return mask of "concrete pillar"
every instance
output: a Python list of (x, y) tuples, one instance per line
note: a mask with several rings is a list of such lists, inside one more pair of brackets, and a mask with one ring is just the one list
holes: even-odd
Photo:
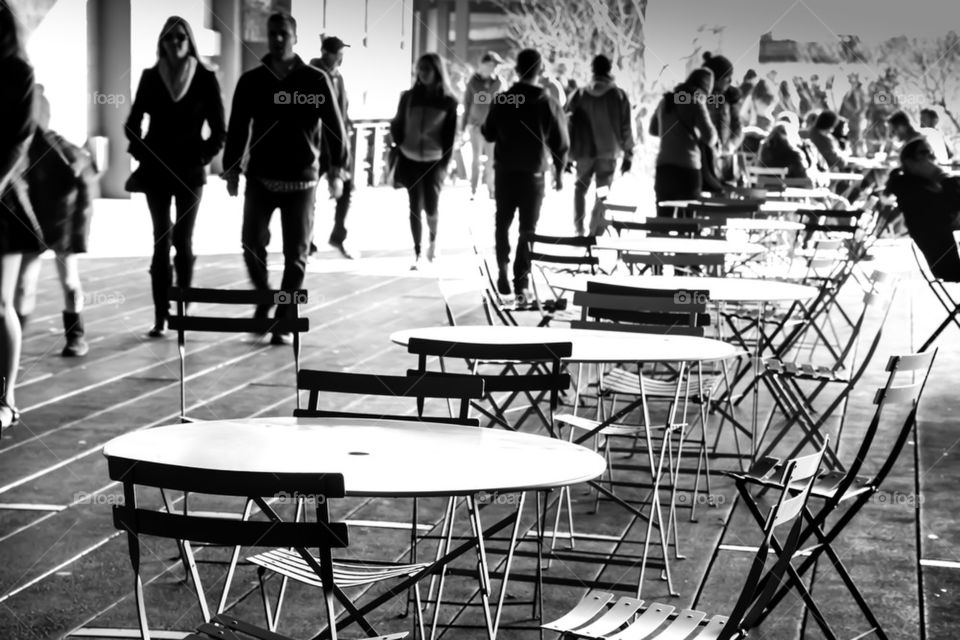
[(454, 47), (454, 55), (456, 60), (465, 63), (469, 63), (468, 57), (470, 20), (470, 15), (469, 0), (456, 0), (455, 7), (455, 30), (456, 37)]
[(91, 102), (89, 121), (91, 136), (105, 136), (108, 140), (108, 154), (106, 171), (101, 179), (101, 191), (104, 198), (128, 198), (129, 194), (123, 188), (130, 171), (130, 159), (123, 127), (132, 103), (131, 83), (138, 83), (138, 78), (131, 79), (131, 11), (130, 0), (89, 0), (87, 7), (88, 27), (89, 92), (94, 98)]

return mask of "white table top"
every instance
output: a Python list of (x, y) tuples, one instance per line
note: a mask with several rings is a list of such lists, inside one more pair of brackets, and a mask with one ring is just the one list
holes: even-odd
[(820, 175), (831, 181), (858, 181), (863, 179), (863, 175), (855, 172), (845, 172), (831, 171), (829, 172), (822, 172)]
[(596, 240), (596, 248), (627, 251), (658, 253), (691, 254), (751, 254), (766, 251), (762, 245), (750, 243), (715, 239), (665, 237), (650, 238), (602, 236)]
[(572, 343), (572, 354), (563, 362), (601, 362), (606, 363), (645, 362), (714, 361), (735, 357), (741, 353), (731, 344), (715, 339), (687, 336), (669, 336), (618, 331), (608, 331), (542, 327), (474, 326), (461, 325), (457, 326), (430, 327), (399, 331), (391, 335), (390, 340), (405, 347), (411, 337), (460, 343), (505, 344), (568, 342)]
[(815, 297), (818, 293), (816, 288), (808, 286), (768, 279), (703, 277), (689, 276), (613, 275), (609, 276), (584, 274), (580, 275), (566, 274), (557, 274), (550, 277), (550, 286), (569, 291), (585, 291), (588, 282), (592, 281), (607, 284), (653, 289), (709, 291), (710, 300), (718, 302), (789, 302), (807, 300)]
[[(724, 226), (729, 230), (770, 231), (801, 231), (805, 229), (805, 225), (801, 223), (792, 221), (768, 219), (731, 218)], [(794, 203), (779, 203), (782, 204), (796, 204)]]
[(826, 198), (836, 194), (826, 188), (821, 187), (786, 187), (780, 190), (772, 189), (767, 190), (767, 198), (806, 199)]
[(135, 431), (118, 437), (105, 444), (104, 455), (201, 469), (293, 473), (343, 473), (347, 496), (397, 497), (463, 495), (481, 492), (552, 488), (584, 482), (600, 475), (607, 466), (602, 456), (583, 447), (544, 436), (494, 429), (395, 421), (330, 418), (315, 419), (263, 418), (256, 419), (179, 424)]

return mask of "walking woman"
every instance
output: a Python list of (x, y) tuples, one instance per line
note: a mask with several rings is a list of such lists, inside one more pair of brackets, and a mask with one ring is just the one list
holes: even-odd
[(35, 127), (34, 104), (34, 77), (32, 68), (26, 60), (19, 23), (7, 1), (0, 0), (0, 85), (4, 89), (0, 94), (0, 431), (19, 423), (20, 415), (15, 407), (14, 394), (21, 347), (21, 327), (15, 311), (14, 299), (23, 253), (40, 251), (43, 243), (41, 233), (27, 196), (27, 188), (23, 173), (26, 167), (25, 159)]
[(436, 255), (436, 243), (439, 195), (452, 155), (457, 125), (457, 102), (450, 87), (443, 61), (436, 53), (426, 53), (419, 59), (416, 68), (417, 78), (412, 88), (401, 95), (397, 112), (391, 123), (391, 135), (400, 152), (396, 172), (397, 180), (407, 188), (410, 208), (410, 226), (414, 245), (415, 261), (410, 270), (420, 269), (422, 228), (421, 211), (425, 212), (429, 234), (429, 242), (426, 253), (427, 261), (432, 262)]
[[(222, 148), (226, 135), (223, 105), (218, 82), (214, 73), (200, 62), (191, 28), (183, 18), (174, 16), (167, 20), (159, 36), (157, 47), (158, 64), (143, 72), (125, 129), (129, 142), (129, 152), (140, 164), (127, 186), (129, 191), (141, 191), (145, 193), (153, 224), (154, 251), (150, 269), (155, 315), (154, 325), (148, 336), (156, 338), (163, 337), (169, 312), (168, 290), (172, 283), (172, 271), (176, 271), (177, 286), (191, 287), (195, 258), (192, 247), (192, 237), (206, 176), (205, 168)], [(149, 115), (149, 129), (144, 136), (141, 127), (144, 115)], [(204, 139), (201, 132), (205, 121), (210, 129), (209, 137)], [(171, 221), (171, 200), (176, 204), (176, 217)], [(172, 270), (170, 262), (171, 245), (176, 249)]]

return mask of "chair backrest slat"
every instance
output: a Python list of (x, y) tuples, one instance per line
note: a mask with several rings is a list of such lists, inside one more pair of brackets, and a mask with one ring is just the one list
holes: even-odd
[(935, 350), (929, 352), (891, 356), (888, 362), (885, 370), (888, 372), (897, 371), (913, 371), (929, 369), (935, 356)]
[(623, 251), (620, 256), (622, 261), (627, 264), (687, 266), (722, 267), (725, 263), (725, 256), (721, 254), (683, 254), (657, 253), (637, 253), (629, 251)]
[(692, 327), (681, 324), (674, 324), (670, 325), (662, 324), (629, 323), (613, 322), (598, 322), (573, 320), (570, 327), (574, 329), (590, 330), (615, 331), (664, 335), (672, 335), (698, 337), (703, 337), (706, 333), (704, 327)]
[(249, 305), (298, 304), (306, 304), (308, 300), (308, 290), (301, 289), (293, 291), (271, 290), (239, 290), (169, 287), (169, 297), (172, 302), (203, 303)]
[(408, 343), (408, 353), (424, 356), (462, 358), (476, 360), (552, 361), (555, 359), (569, 357), (572, 353), (572, 343), (568, 342), (487, 344), (462, 342), (452, 343), (447, 341), (418, 338), (411, 338)]
[(636, 288), (636, 295), (622, 295), (591, 292), (588, 284), (588, 291), (576, 291), (574, 297), (574, 304), (583, 307), (597, 307), (608, 310), (635, 312), (694, 313), (705, 313), (708, 291), (689, 291), (677, 292), (667, 291), (665, 295), (655, 295), (652, 289), (640, 290)]
[(298, 373), (298, 389), (334, 393), (407, 397), (481, 399), (484, 395), (484, 387), (483, 380), (477, 376), (466, 374), (444, 374), (436, 376), (426, 376), (415, 374), (403, 376), (321, 371), (304, 369)]
[(382, 420), (389, 420), (393, 421), (441, 424), (450, 424), (471, 427), (479, 427), (479, 419), (439, 416), (427, 416), (392, 414), (376, 413), (360, 413), (348, 411), (324, 410), (312, 410), (308, 408), (294, 409), (293, 416), (299, 418), (336, 418)]
[(557, 264), (588, 266), (599, 266), (599, 258), (594, 256), (577, 256), (549, 254), (533, 251), (529, 251), (528, 254), (531, 261), (540, 262), (547, 262)]
[(878, 389), (875, 394), (873, 404), (878, 405), (882, 403), (897, 404), (912, 403), (917, 401), (922, 390), (922, 384), (918, 383), (912, 384)]
[[(314, 547), (345, 548), (349, 545), (347, 524), (338, 522), (271, 522), (168, 513), (143, 509), (135, 509), (124, 506), (115, 506), (113, 513), (115, 527), (136, 534), (221, 545), (267, 547)], [(310, 498), (314, 496), (300, 494), (296, 497)], [(326, 496), (317, 496), (318, 500)]]
[(309, 331), (309, 318), (265, 318), (261, 319), (247, 318), (193, 316), (180, 316), (174, 315), (169, 317), (168, 324), (170, 329), (178, 331), (213, 332), (226, 333), (255, 333), (262, 334), (274, 332), (287, 333), (297, 332), (301, 333)]
[(183, 491), (192, 491), (227, 496), (238, 496), (298, 494), (323, 495), (332, 498), (343, 497), (345, 492), (343, 475), (331, 473), (273, 473), (199, 470), (195, 468), (133, 460), (111, 456), (108, 460), (108, 471), (111, 479), (126, 483)]

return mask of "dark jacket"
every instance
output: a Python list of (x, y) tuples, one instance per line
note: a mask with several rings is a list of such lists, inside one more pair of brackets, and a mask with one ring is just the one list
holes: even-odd
[(711, 146), (716, 142), (717, 133), (707, 110), (705, 98), (693, 99), (694, 93), (690, 91), (684, 91), (681, 86), (680, 93), (669, 92), (662, 98), (650, 123), (649, 133), (661, 139), (656, 162), (656, 166), (673, 166), (691, 169), (702, 169), (700, 143)]
[(811, 163), (806, 154), (798, 147), (792, 144), (784, 137), (773, 132), (763, 142), (760, 147), (759, 158), (759, 166), (773, 168), (787, 168), (786, 177), (797, 178), (805, 178), (809, 177), (808, 171), (811, 167)]
[(627, 157), (632, 157), (635, 145), (632, 129), (632, 120), (630, 103), (627, 94), (615, 84), (611, 77), (595, 77), (590, 84), (576, 91), (568, 102), (566, 110), (569, 122), (570, 157), (575, 160), (591, 158), (615, 159), (622, 154)]
[[(125, 127), (125, 132), (129, 142), (129, 153), (141, 163), (138, 171), (147, 183), (168, 184), (175, 181), (191, 186), (203, 185), (206, 180), (205, 168), (222, 148), (226, 137), (223, 106), (219, 84), (213, 71), (198, 63), (190, 86), (181, 100), (174, 102), (161, 77), (158, 65), (144, 70)], [(142, 123), (144, 115), (149, 115), (149, 131), (142, 137)], [(210, 127), (210, 136), (205, 139), (201, 136), (204, 122)]]
[[(334, 71), (327, 70), (322, 63), (322, 58), (315, 58), (310, 60), (310, 65), (327, 73), (336, 96), (337, 105), (344, 123), (346, 133), (347, 149), (346, 148), (348, 158), (345, 166), (352, 172), (352, 124), (348, 115), (349, 104), (348, 95), (345, 88), (345, 84), (343, 76), (338, 69)], [(330, 165), (329, 156), (329, 150), (324, 142), (322, 148), (319, 169), (321, 175), (327, 172)]]
[(33, 138), (28, 154), (30, 166), (26, 174), (31, 204), (43, 233), (44, 241), (47, 247), (59, 253), (86, 253), (90, 219), (97, 190), (97, 180), (96, 169), (88, 152), (72, 144), (51, 130), (42, 130), (38, 128)]
[(547, 151), (555, 167), (559, 173), (564, 168), (569, 145), (566, 120), (559, 104), (551, 98), (544, 88), (519, 81), (505, 92), (496, 95), (482, 130), (485, 140), (494, 143), (494, 166), (497, 171), (536, 173), (544, 172), (548, 165)]
[(960, 282), (960, 255), (952, 232), (960, 226), (960, 177), (945, 177), (939, 181), (939, 187), (924, 178), (908, 174), (901, 169), (895, 169), (888, 178), (886, 192), (895, 195), (909, 234), (925, 257), (933, 275), (940, 279), (953, 282)]
[(743, 139), (743, 126), (739, 116), (741, 108), (741, 94), (739, 88), (730, 86), (722, 94), (714, 93), (708, 101), (707, 108), (712, 122), (717, 131), (718, 138), (717, 142), (723, 155), (730, 155), (738, 149)]
[(0, 81), (4, 85), (0, 102), (0, 253), (35, 251), (41, 248), (41, 233), (28, 199), (26, 182), (23, 174), (26, 168), (26, 156), (36, 124), (34, 113), (34, 76), (32, 67), (20, 58), (12, 56), (0, 61)]
[(418, 162), (440, 162), (446, 166), (450, 161), (456, 136), (457, 122), (457, 103), (454, 97), (439, 93), (428, 92), (424, 86), (418, 84), (401, 94), (396, 115), (391, 122), (391, 136), (405, 157)]
[(331, 170), (338, 171), (347, 165), (348, 148), (343, 119), (337, 106), (329, 77), (324, 71), (305, 64), (297, 55), (293, 68), (281, 81), (268, 66), (269, 53), (259, 66), (246, 72), (240, 77), (234, 95), (223, 163), (226, 172), (240, 169), (245, 152), (248, 156), (245, 171), (247, 176), (287, 181), (310, 181), (319, 178), (319, 160), (322, 150), (329, 152)]
[(809, 139), (814, 145), (825, 162), (827, 168), (832, 171), (842, 171), (846, 166), (846, 162), (841, 155), (841, 151), (839, 142), (830, 132), (826, 132), (819, 129), (812, 128), (809, 134)]
[(485, 121), (488, 114), (493, 96), (501, 91), (503, 85), (501, 80), (498, 76), (488, 77), (482, 76), (478, 73), (474, 73), (467, 83), (463, 99), (464, 110), (463, 123), (464, 127), (471, 125), (482, 125)]

